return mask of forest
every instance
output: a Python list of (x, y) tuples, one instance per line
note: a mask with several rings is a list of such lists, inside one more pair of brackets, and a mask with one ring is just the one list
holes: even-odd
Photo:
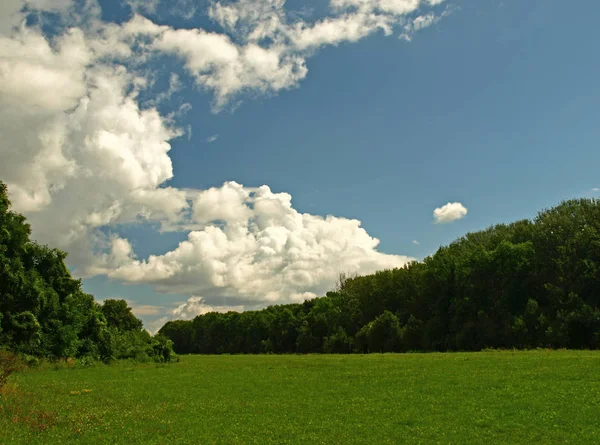
[(466, 235), (421, 261), (411, 263), (399, 269), (381, 271), (369, 276), (347, 276), (342, 273), (335, 289), (323, 296), (297, 304), (278, 305), (255, 311), (203, 314), (189, 321), (177, 320), (166, 323), (156, 336), (150, 336), (124, 300), (109, 300), (99, 303), (83, 291), (81, 281), (73, 278), (65, 264), (66, 253), (30, 240), (31, 231), (25, 217), (11, 210), (6, 186), (0, 182), (0, 348), (33, 358), (87, 358), (109, 362), (116, 359), (169, 361), (177, 354), (349, 353), (424, 351), (475, 351), (487, 348), (553, 348), (600, 349), (600, 199), (583, 199), (566, 201), (553, 208), (542, 211), (533, 219), (498, 225)]
[(355, 353), (421, 351), (476, 351), (488, 348), (553, 348), (600, 349), (600, 199), (579, 199), (564, 202), (553, 208), (542, 211), (533, 219), (498, 225), (466, 235), (421, 261), (411, 263), (400, 269), (381, 271), (369, 276), (353, 277), (341, 275), (336, 289), (324, 296), (297, 304), (279, 305), (256, 311), (205, 314), (188, 321), (170, 321), (158, 331), (172, 340), (177, 353), (221, 354), (296, 353)]
[(163, 335), (152, 336), (143, 329), (142, 322), (136, 318), (124, 300), (109, 299), (99, 304), (92, 295), (83, 292), (81, 281), (73, 278), (65, 265), (66, 253), (30, 240), (31, 230), (24, 216), (10, 210), (6, 184), (0, 183), (0, 348), (23, 357), (31, 364), (43, 358), (52, 360), (74, 358), (110, 362), (117, 359), (130, 359), (138, 361), (170, 361), (173, 357), (172, 342)]

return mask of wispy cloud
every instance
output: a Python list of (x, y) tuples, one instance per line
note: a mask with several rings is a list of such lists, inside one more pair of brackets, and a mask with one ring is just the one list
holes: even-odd
[(418, 240), (414, 240), (413, 239), (412, 244), (416, 245), (420, 245), (420, 242)]
[(220, 137), (219, 134), (215, 134), (213, 135), (212, 135), (206, 139), (206, 142), (209, 143), (209, 144), (214, 142)]
[(164, 313), (167, 309), (166, 307), (153, 305), (139, 304), (134, 301), (126, 300), (128, 304), (132, 309), (132, 311), (136, 316), (140, 316), (157, 315)]
[[(163, 103), (168, 102), (172, 97), (172, 96), (183, 88), (183, 86), (178, 75), (175, 73), (171, 73), (169, 81), (168, 89), (161, 92), (157, 94), (151, 99), (146, 102), (145, 106), (156, 106)], [(182, 115), (188, 112), (192, 105), (185, 103), (187, 104), (182, 104), (176, 114)]]
[[(441, 19), (453, 13), (457, 9), (449, 5), (442, 13), (438, 15), (433, 12), (426, 13), (406, 22), (403, 27), (404, 31), (398, 38), (411, 42), (415, 34), (419, 31), (437, 24)], [(442, 1), (436, 1), (430, 3), (434, 5), (442, 3)]]
[(411, 41), (415, 33), (418, 31), (431, 26), (437, 23), (442, 18), (432, 13), (427, 14), (419, 16), (412, 20), (407, 23), (404, 27), (404, 32), (400, 36), (400, 38), (407, 41)]
[(152, 14), (156, 13), (160, 0), (125, 0), (124, 3), (128, 5), (134, 13)]

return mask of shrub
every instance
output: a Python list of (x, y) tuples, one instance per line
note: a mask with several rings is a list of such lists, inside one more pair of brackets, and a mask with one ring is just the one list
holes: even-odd
[(26, 365), (31, 368), (36, 368), (40, 365), (40, 361), (37, 357), (30, 355), (24, 355), (23, 359)]
[(4, 386), (12, 374), (17, 371), (21, 368), (21, 364), (18, 358), (14, 353), (6, 351), (0, 351), (0, 389)]
[(81, 368), (87, 368), (94, 367), (96, 364), (95, 360), (91, 357), (87, 356), (86, 357), (82, 357), (77, 360), (76, 363), (76, 367)]
[(167, 337), (163, 335), (157, 334), (152, 340), (153, 354), (152, 354), (155, 361), (163, 363), (169, 362), (173, 359), (175, 355), (173, 349), (173, 342)]

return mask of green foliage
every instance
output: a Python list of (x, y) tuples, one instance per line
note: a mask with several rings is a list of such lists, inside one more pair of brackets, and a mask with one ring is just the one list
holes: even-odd
[(12, 332), (12, 336), (17, 350), (28, 353), (35, 352), (40, 342), (41, 336), (41, 327), (38, 321), (32, 312), (28, 311), (24, 311), (16, 314), (11, 314), (10, 319), (10, 329)]
[(101, 306), (81, 290), (81, 282), (72, 278), (65, 264), (66, 253), (30, 241), (30, 228), (23, 216), (11, 211), (5, 185), (0, 182), (0, 345), (19, 353), (46, 358), (83, 357), (106, 362), (116, 359), (166, 362), (172, 359), (174, 352), (216, 354), (250, 353), (381, 352), (416, 350), (440, 351), (543, 347), (593, 349), (600, 348), (600, 201), (587, 199), (567, 201), (552, 209), (540, 212), (534, 221), (520, 221), (465, 235), (421, 262), (414, 262), (400, 269), (381, 271), (369, 276), (351, 277), (341, 274), (335, 292), (303, 303), (268, 307), (264, 310), (241, 313), (208, 313), (189, 321), (168, 322), (153, 339), (123, 300), (107, 300)]
[(20, 369), (21, 363), (17, 355), (10, 351), (0, 350), (0, 389), (5, 385), (9, 378), (12, 374)]
[(156, 335), (152, 340), (152, 356), (155, 361), (159, 362), (164, 363), (172, 361), (175, 357), (173, 350), (173, 342), (167, 337), (163, 335)]
[(422, 340), (423, 336), (423, 323), (411, 314), (405, 326), (403, 327), (401, 337), (402, 335), (402, 346), (404, 350), (411, 351), (419, 350), (423, 349), (423, 344)]
[(101, 306), (89, 295), (82, 291), (80, 281), (72, 278), (64, 262), (66, 254), (60, 250), (40, 245), (30, 240), (30, 228), (23, 216), (11, 211), (5, 185), (0, 181), (0, 345), (14, 352), (27, 355), (29, 363), (34, 364), (38, 357), (53, 359), (76, 357), (92, 362), (98, 360), (109, 362), (116, 358), (130, 358), (147, 360), (168, 361), (172, 358), (172, 343), (164, 338), (153, 338), (142, 329), (142, 322), (134, 316), (124, 300), (108, 300)]
[(401, 329), (398, 317), (389, 311), (386, 310), (379, 316), (362, 328), (357, 335), (357, 344), (359, 344), (363, 352), (398, 352), (401, 348)]
[(341, 326), (340, 326), (336, 332), (330, 336), (325, 338), (324, 345), (324, 352), (329, 353), (351, 353), (354, 348), (354, 340), (350, 337), (347, 334)]
[(420, 350), (436, 351), (457, 350), (480, 350), (488, 348), (532, 348), (541, 347), (593, 349), (600, 348), (600, 201), (591, 199), (566, 201), (552, 209), (541, 212), (534, 220), (498, 225), (476, 233), (469, 233), (420, 262), (414, 262), (400, 269), (381, 271), (369, 276), (351, 277), (341, 274), (335, 291), (302, 304), (275, 306), (242, 314), (205, 314), (191, 321), (169, 322), (160, 332), (173, 340), (175, 351), (185, 353), (268, 353), (371, 352)]
[(122, 300), (109, 299), (104, 301), (102, 308), (102, 312), (109, 327), (122, 331), (134, 331), (142, 329), (142, 324), (141, 320), (137, 319), (128, 306), (126, 301)]
[(36, 368), (41, 365), (39, 364), (41, 363), (39, 358), (35, 356), (27, 355), (23, 356), (23, 360), (27, 367), (32, 368)]

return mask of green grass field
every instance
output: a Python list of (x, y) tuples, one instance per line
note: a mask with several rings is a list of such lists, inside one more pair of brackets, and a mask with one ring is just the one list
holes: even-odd
[(166, 366), (121, 364), (84, 369), (34, 370), (13, 376), (0, 401), (0, 444), (98, 443), (149, 444), (275, 444), (294, 443), (317, 444), (399, 444), (403, 443), (426, 444), (523, 444), (600, 443), (600, 352), (533, 351), (432, 354), (324, 356), (184, 356), (179, 363)]

